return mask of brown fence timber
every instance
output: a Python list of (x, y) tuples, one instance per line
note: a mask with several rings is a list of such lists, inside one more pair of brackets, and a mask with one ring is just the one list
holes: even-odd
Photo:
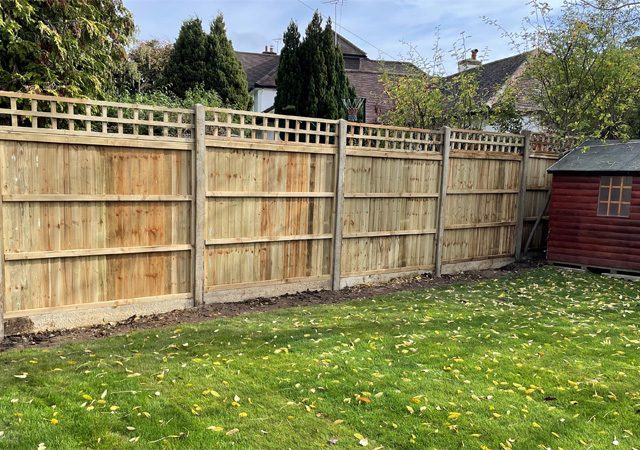
[[(181, 109), (0, 92), (0, 161), (2, 244), (0, 290), (5, 319), (99, 308), (150, 305), (173, 301), (183, 306), (309, 289), (332, 288), (416, 272), (445, 272), (504, 264), (514, 259), (545, 202), (551, 181), (545, 170), (559, 155), (552, 141), (543, 135), (530, 136), (455, 129), (425, 130), (202, 107)], [(538, 230), (533, 248), (544, 249), (545, 229)]]

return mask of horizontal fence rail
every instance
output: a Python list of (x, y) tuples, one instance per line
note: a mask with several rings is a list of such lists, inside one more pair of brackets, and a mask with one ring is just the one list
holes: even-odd
[[(101, 317), (160, 311), (206, 302), (225, 301), (311, 289), (333, 288), (424, 271), (443, 273), (472, 268), (498, 266), (514, 260), (544, 205), (551, 181), (546, 171), (567, 145), (543, 134), (514, 134), (455, 129), (426, 130), (215, 108), (171, 108), (0, 91), (0, 221), (2, 227), (0, 320), (26, 317), (43, 327), (75, 326)], [(544, 216), (533, 241), (535, 250), (545, 248)]]

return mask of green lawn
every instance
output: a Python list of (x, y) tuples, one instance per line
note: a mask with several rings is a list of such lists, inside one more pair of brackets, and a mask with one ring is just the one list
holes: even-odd
[(474, 284), (399, 293), (338, 305), (289, 309), (206, 322), (42, 349), (8, 351), (0, 355), (0, 447), (37, 449), (141, 447), (226, 448), (425, 448), (517, 449), (640, 448), (640, 284), (588, 274), (544, 268)]

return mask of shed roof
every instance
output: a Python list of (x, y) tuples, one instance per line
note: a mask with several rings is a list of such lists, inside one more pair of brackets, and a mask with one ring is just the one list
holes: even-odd
[(592, 173), (597, 172), (618, 172), (623, 173), (640, 172), (640, 140), (632, 140), (625, 142), (611, 140), (609, 141), (588, 141), (571, 151), (548, 169), (548, 173), (567, 172), (577, 173), (584, 172)]

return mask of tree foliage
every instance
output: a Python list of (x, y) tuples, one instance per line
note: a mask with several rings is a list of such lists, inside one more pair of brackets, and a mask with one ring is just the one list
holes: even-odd
[(131, 14), (120, 0), (56, 0), (40, 1), (18, 0), (1, 0), (0, 5), (0, 89), (50, 93), (72, 96), (88, 96), (102, 98), (111, 86), (112, 72), (126, 56), (125, 48), (134, 34), (134, 22)]
[(188, 91), (199, 86), (208, 91), (216, 91), (220, 96), (222, 101), (225, 105), (247, 110), (251, 105), (251, 98), (248, 92), (246, 76), (230, 42), (227, 37), (223, 17), (220, 15), (212, 22), (209, 35), (203, 31), (201, 20), (197, 18), (188, 20), (183, 23), (177, 39), (169, 56), (165, 73), (166, 82), (172, 92), (183, 99)]
[(184, 98), (178, 97), (171, 92), (166, 92), (162, 90), (135, 92), (136, 93), (121, 93), (113, 98), (119, 102), (128, 103), (162, 106), (172, 108), (191, 108), (198, 103), (208, 107), (218, 107), (222, 106), (222, 102), (218, 94), (214, 91), (205, 89), (200, 85), (186, 91)]
[(231, 41), (227, 38), (224, 20), (222, 15), (218, 15), (211, 25), (210, 33), (207, 38), (207, 47), (206, 62), (208, 78), (203, 84), (206, 88), (217, 92), (225, 104), (240, 109), (248, 109), (251, 105), (252, 100), (249, 94), (246, 75), (234, 51)]
[(275, 112), (295, 115), (297, 112), (297, 105), (299, 104), (302, 90), (302, 80), (298, 72), (300, 65), (299, 57), (300, 35), (298, 28), (295, 22), (291, 21), (283, 36), (283, 47), (280, 54), (277, 75), (277, 81), (278, 87), (274, 103)]
[(632, 5), (622, 6), (618, 0), (596, 0), (592, 2), (565, 2), (559, 12), (551, 10), (547, 4), (534, 2), (533, 6), (539, 21), (527, 20), (524, 32), (509, 36), (518, 45), (538, 49), (529, 59), (526, 74), (536, 85), (531, 94), (532, 101), (539, 106), (538, 117), (541, 125), (562, 136), (569, 136), (624, 139), (638, 136), (637, 120), (639, 112), (640, 92), (640, 51), (633, 43), (633, 37), (639, 32), (638, 7)]
[[(481, 68), (471, 69), (449, 77), (444, 75), (443, 52), (436, 44), (431, 58), (427, 59), (421, 56), (415, 47), (411, 47), (407, 56), (413, 68), (405, 75), (394, 75), (385, 70), (381, 78), (384, 89), (393, 106), (383, 117), (384, 122), (399, 126), (431, 129), (443, 126), (466, 128), (481, 128), (485, 125), (493, 125), (494, 121), (490, 108), (480, 97), (478, 78)], [(518, 112), (514, 110), (514, 121), (519, 117)]]
[(278, 90), (275, 103), (276, 112), (280, 113), (334, 119), (344, 117), (346, 113), (343, 99), (355, 97), (355, 91), (351, 86), (345, 73), (343, 56), (335, 41), (330, 18), (323, 29), (321, 15), (316, 11), (306, 30), (304, 39), (300, 43), (298, 30), (294, 23), (290, 24), (284, 36), (284, 45), (278, 71)]
[(201, 19), (195, 18), (183, 22), (177, 38), (175, 42), (167, 63), (165, 75), (169, 88), (179, 97), (183, 98), (188, 90), (196, 86), (209, 86), (207, 81), (212, 74), (208, 71), (207, 62), (207, 51), (208, 49), (207, 34), (203, 31)]
[(147, 41), (140, 41), (128, 52), (128, 59), (124, 69), (126, 74), (121, 80), (120, 90), (132, 93), (147, 93), (166, 90), (167, 81), (165, 75), (165, 70), (173, 47), (172, 44), (154, 39)]

